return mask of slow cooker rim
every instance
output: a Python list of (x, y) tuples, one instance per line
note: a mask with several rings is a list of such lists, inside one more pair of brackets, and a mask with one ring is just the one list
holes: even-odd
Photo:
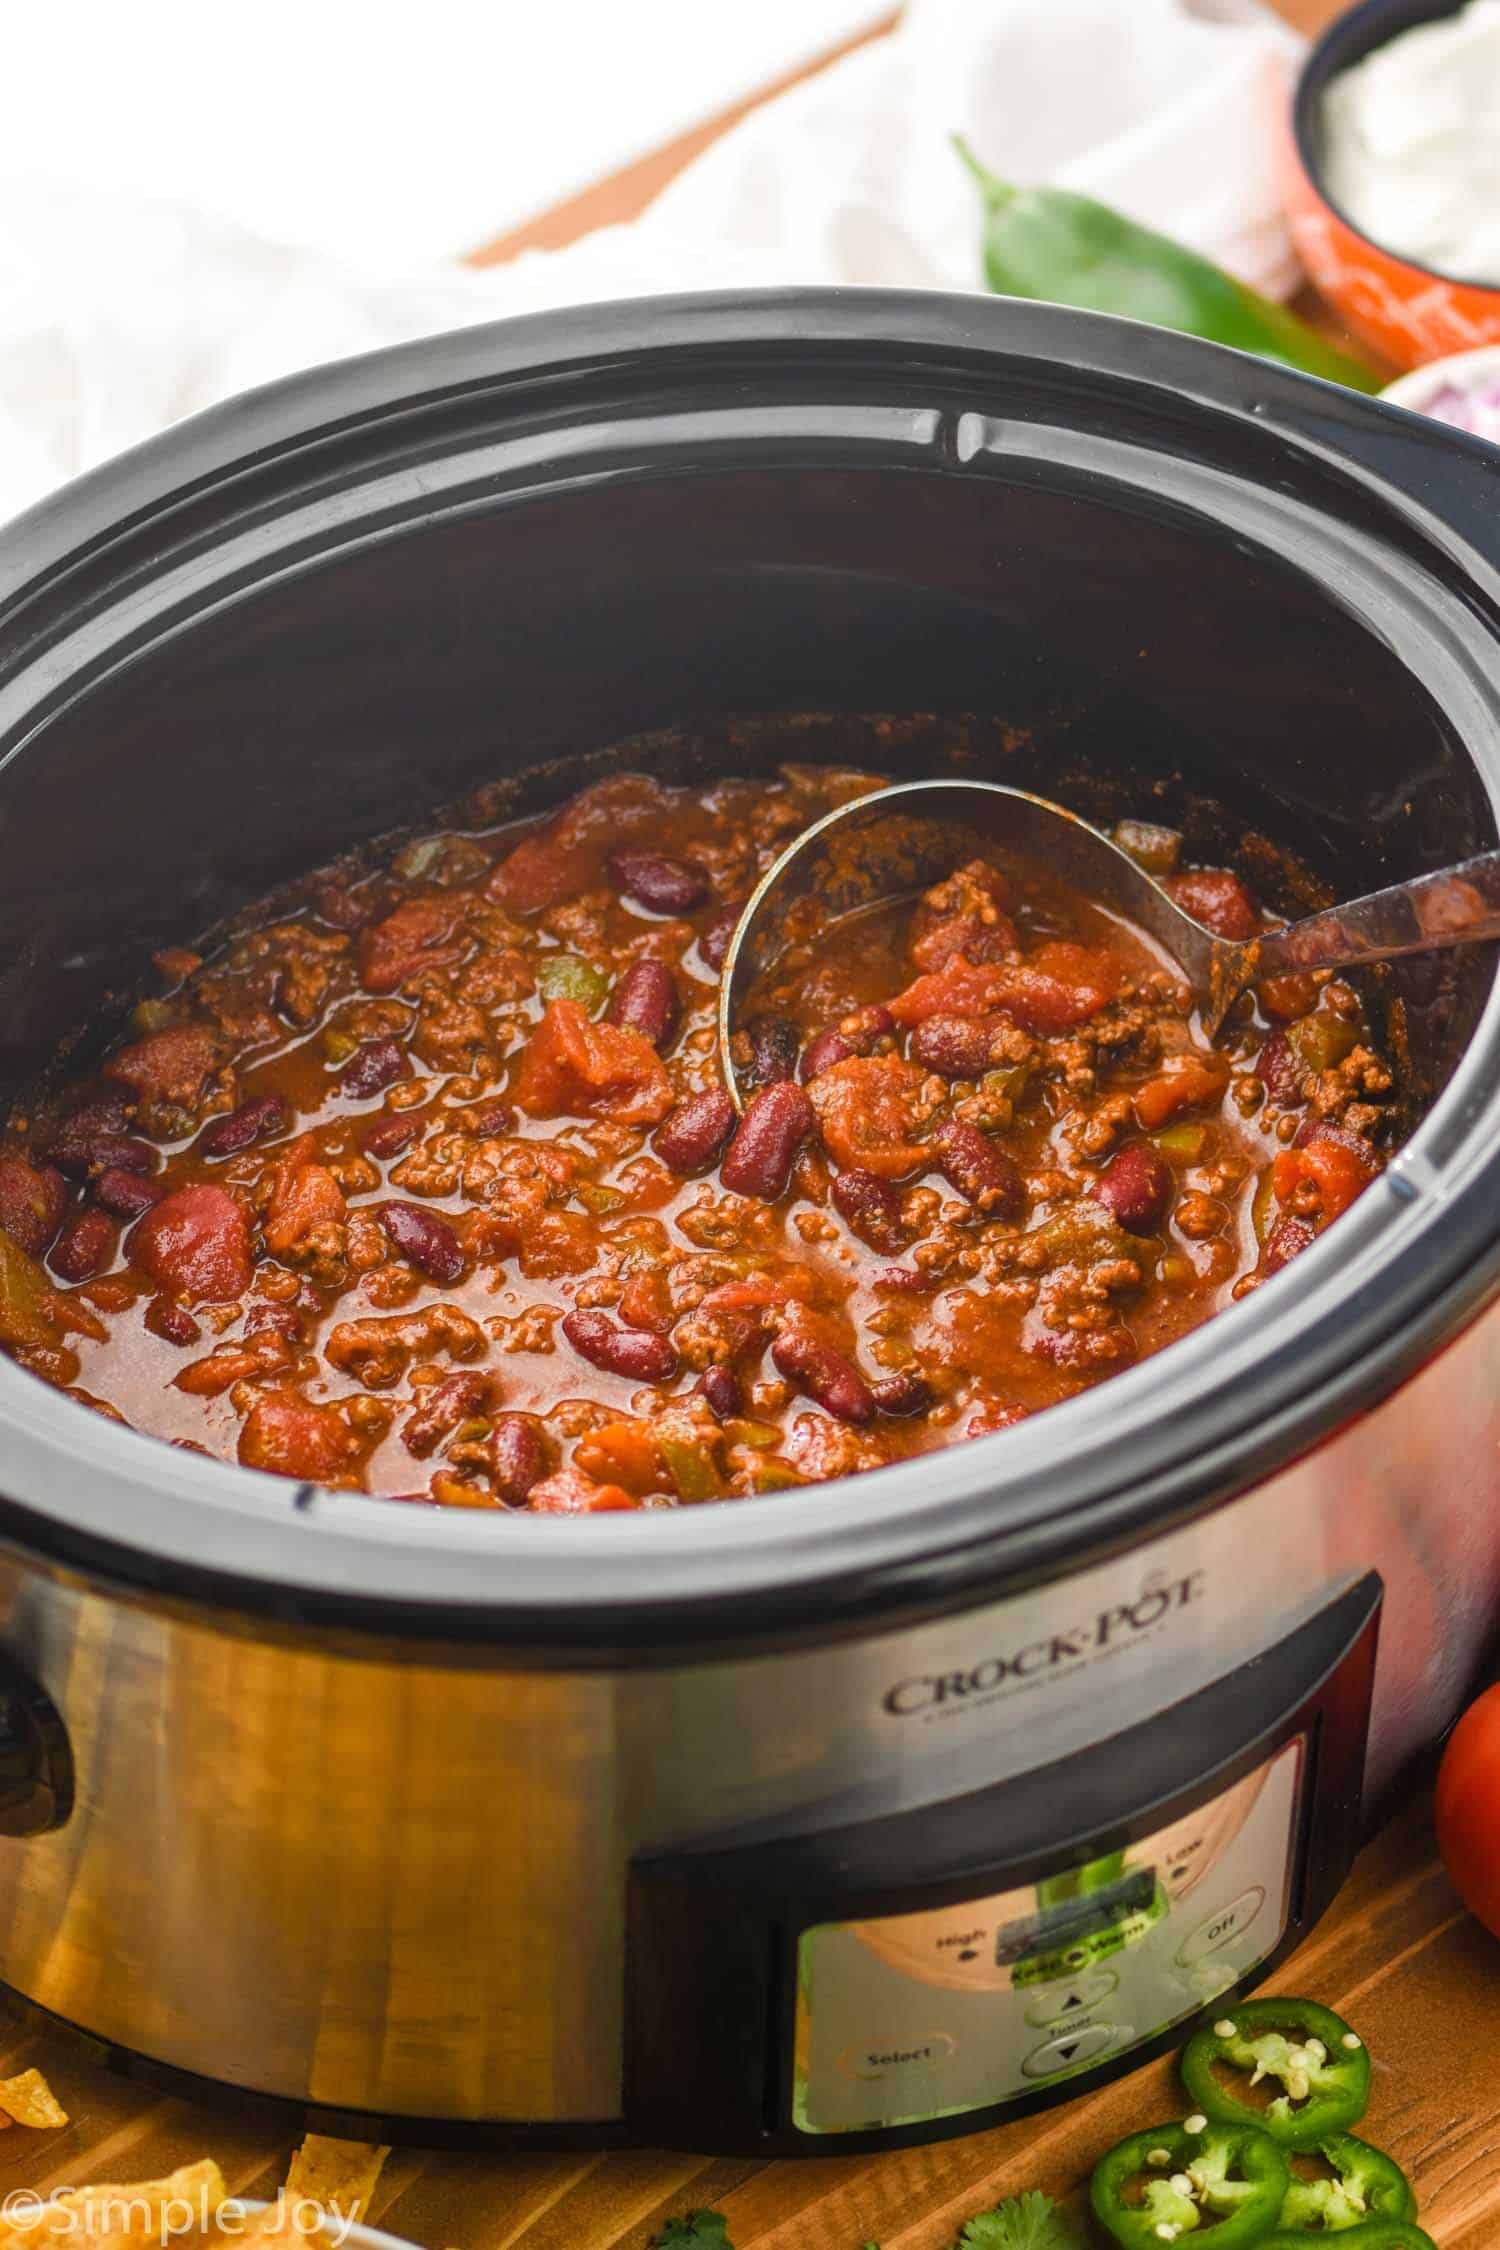
[[(1048, 1470), (1047, 1416), (1025, 1428), (798, 1495), (794, 1502), (568, 1525), (445, 1517), (444, 1511), (376, 1510), (368, 1499), (294, 1488), (121, 1431), (0, 1361), (0, 1408), (14, 1441), (0, 1535), (62, 1564), (148, 1590), (190, 1589), (227, 1606), (455, 1637), (649, 1654), (659, 1645), (738, 1631), (758, 1642), (815, 1618), (848, 1620), (904, 1602), (947, 1609), (989, 1587), (1076, 1566), (1089, 1552), (1138, 1537), (1144, 1513), (1152, 1526), (1216, 1505), (1259, 1471), (1208, 1466), (1214, 1450), (1180, 1430), (1173, 1460), (1145, 1459), (1124, 1479), (1063, 1503), (1049, 1517), (996, 1531), (1000, 1494), (1024, 1494)], [(445, 391), (720, 344), (835, 344), (884, 351), (938, 347), (969, 357), (996, 349), (1194, 398), (1217, 412), (1247, 415), (1326, 462), (1340, 423), (1421, 427), (1375, 403), (1237, 355), (1130, 323), (1015, 302), (870, 290), (636, 300), (471, 329), (297, 376), (203, 415), (70, 486), (0, 534), (0, 599), (39, 587), (64, 561), (245, 460)], [(1279, 1460), (1310, 1444), (1377, 1367), (1422, 1357), (1500, 1281), (1500, 1245), (1483, 1226), (1484, 1190), (1500, 1184), (1500, 1153), (1426, 1214), (1427, 1276), (1416, 1274), (1414, 1229), (1383, 1198), (1342, 1223), (1338, 1267), (1348, 1271), (1397, 1226), (1406, 1287), (1369, 1304), (1360, 1355), (1327, 1382), (1316, 1358), (1304, 1359), (1305, 1387), (1283, 1386)], [(1127, 1403), (1190, 1386), (1195, 1429), (1235, 1392), (1222, 1378), (1234, 1344), (1266, 1333), (1270, 1298), (1227, 1338), (1223, 1319), (1106, 1387), (1108, 1422), (1120, 1428)], [(1500, 1053), (1500, 995), (1493, 993), (1458, 1075), (1470, 1089)], [(496, 1536), (506, 1540), (506, 1587), (482, 1600), (464, 1578)], [(80, 1476), (104, 1501), (80, 1507), (29, 1496)], [(1298, 1289), (1323, 1298), (1333, 1264), (1318, 1250), (1299, 1269)], [(1459, 1101), (1456, 1080), (1411, 1144), (1415, 1158)], [(750, 1573), (753, 1618), (731, 1618), (750, 1564), (771, 1554), (783, 1568)], [(1486, 461), (1482, 447), (1442, 432), (1438, 447)], [(433, 375), (434, 363), (454, 381), (411, 391), (408, 374)], [(1096, 1390), (1067, 1407), (1078, 1438)], [(38, 1480), (20, 1466), (21, 1445), (36, 1447)], [(1422, 1200), (1411, 1171), (1388, 1175)], [(1492, 810), (1500, 803), (1500, 775), (1488, 775)], [(1315, 407), (1315, 439), (1298, 416)]]

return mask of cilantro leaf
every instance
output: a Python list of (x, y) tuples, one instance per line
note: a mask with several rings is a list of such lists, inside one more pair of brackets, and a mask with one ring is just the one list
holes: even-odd
[(656, 2239), (657, 2250), (735, 2250), (727, 2234), (727, 2222), (720, 2212), (709, 2210), (699, 2210), (669, 2221), (663, 2231)]
[(1050, 2198), (1036, 2190), (1007, 2199), (994, 2209), (979, 2214), (964, 2225), (959, 2242), (959, 2250), (1080, 2250), (1079, 2238), (1069, 2221)]

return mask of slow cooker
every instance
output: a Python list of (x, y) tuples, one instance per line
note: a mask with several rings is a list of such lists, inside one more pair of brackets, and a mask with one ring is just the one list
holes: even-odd
[[(1400, 964), (1372, 989), (1425, 1114), (1380, 1184), (1285, 1275), (1168, 1351), (1023, 1427), (851, 1480), (733, 1505), (562, 1522), (399, 1507), (243, 1472), (123, 1430), (0, 1361), (0, 1978), (128, 2060), (307, 2109), (338, 2131), (829, 2152), (964, 2130), (1127, 2069), (1275, 1963), (1326, 1906), (1381, 1796), (1456, 1711), (1482, 1660), (1500, 1588), (1500, 1018), (1488, 949)], [(519, 809), (556, 801), (622, 739), (681, 771), (850, 754), (894, 771), (983, 770), (1066, 799), (1218, 824), (1242, 858), (1288, 845), (1309, 884), (1349, 893), (1493, 846), (1500, 798), (1500, 460), (1465, 438), (1365, 398), (1141, 326), (1029, 304), (864, 291), (648, 301), (471, 330), (302, 376), (198, 418), (71, 487), (0, 537), (0, 1035), (9, 1090), (148, 962), (305, 866), (507, 775)]]

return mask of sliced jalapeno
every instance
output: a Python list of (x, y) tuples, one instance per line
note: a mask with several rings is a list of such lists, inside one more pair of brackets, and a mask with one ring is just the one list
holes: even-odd
[[(1338, 2015), (1312, 2001), (1277, 1997), (1241, 2003), (1193, 2037), (1180, 2060), (1181, 2079), (1199, 2111), (1225, 2124), (1254, 2123), (1287, 2148), (1305, 2150), (1359, 2122), (1370, 2098), (1370, 2059), (1364, 2044)], [(1281, 2088), (1265, 2106), (1252, 2099), (1254, 2090), (1270, 2079)], [(1243, 2092), (1235, 2083), (1237, 2075), (1245, 2080)]]
[[(1437, 2250), (1432, 2238), (1416, 2225), (1393, 2219), (1375, 2219), (1338, 2232), (1338, 2250)], [(1279, 2229), (1261, 2239), (1255, 2250), (1307, 2250), (1307, 2246), (1323, 2239), (1322, 2232)]]
[(1095, 2218), (1124, 2250), (1154, 2250), (1208, 2224), (1214, 2250), (1246, 2250), (1261, 2243), (1279, 2219), (1290, 2179), (1286, 2154), (1266, 2132), (1244, 2122), (1230, 2125), (1209, 2122), (1197, 2132), (1175, 2122), (1132, 2134), (1105, 2154), (1092, 2175), (1091, 2198)]
[(1293, 2175), (1281, 2215), (1281, 2227), (1310, 2233), (1351, 2230), (1374, 2218), (1409, 2221), (1416, 2216), (1416, 2199), (1406, 2175), (1390, 2156), (1350, 2134), (1334, 2134), (1319, 2143), (1316, 2153), (1330, 2169), (1321, 2176), (1299, 2176), (1295, 2161)]

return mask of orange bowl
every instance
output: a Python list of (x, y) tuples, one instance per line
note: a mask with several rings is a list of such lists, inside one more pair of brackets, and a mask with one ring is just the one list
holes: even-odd
[(1324, 94), (1332, 79), (1402, 32), (1457, 12), (1461, 0), (1364, 0), (1330, 27), (1307, 56), (1292, 99), (1282, 154), (1282, 194), (1295, 248), (1313, 283), (1368, 347), (1405, 370), (1441, 356), (1500, 341), (1500, 287), (1444, 275), (1379, 245), (1360, 232), (1328, 196), (1321, 179), (1321, 116)]

